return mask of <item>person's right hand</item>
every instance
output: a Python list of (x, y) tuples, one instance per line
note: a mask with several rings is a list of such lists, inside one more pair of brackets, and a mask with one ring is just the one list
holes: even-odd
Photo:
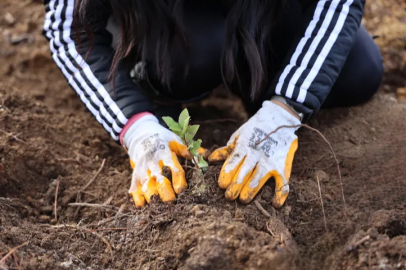
[[(127, 148), (133, 170), (131, 186), (128, 193), (133, 197), (136, 207), (143, 207), (147, 201), (148, 204), (152, 195), (159, 195), (162, 201), (167, 202), (176, 201), (175, 193), (178, 194), (187, 188), (187, 184), (184, 171), (179, 162), (177, 156), (188, 158), (190, 157), (189, 151), (176, 134), (160, 125), (157, 118), (152, 115), (148, 115), (141, 118), (131, 125), (124, 135), (124, 146)], [(162, 175), (162, 168), (165, 166), (169, 167), (172, 173), (172, 182), (167, 178)]]
[[(226, 189), (225, 195), (227, 199), (232, 200), (239, 198), (241, 202), (248, 203), (252, 201), (267, 181), (271, 178), (275, 178), (275, 195), (272, 201), (272, 205), (276, 208), (281, 207), (287, 199), (289, 192), (289, 180), (291, 173), (294, 155), (298, 147), (298, 139), (295, 133), (300, 124), (299, 116), (289, 111), (278, 103), (271, 101), (264, 101), (261, 109), (234, 133), (226, 146), (218, 149), (209, 156), (209, 161), (213, 162), (226, 160), (220, 173), (218, 181), (219, 185), (222, 189)], [(279, 129), (284, 126), (290, 126), (290, 128)]]

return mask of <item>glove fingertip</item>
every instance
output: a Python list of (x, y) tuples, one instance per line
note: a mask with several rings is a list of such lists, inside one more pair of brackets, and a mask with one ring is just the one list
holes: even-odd
[(173, 187), (176, 194), (179, 194), (183, 192), (183, 191), (187, 189), (187, 183), (186, 185), (178, 187), (173, 186), (175, 187)]
[(279, 196), (277, 195), (273, 198), (272, 202), (272, 206), (275, 208), (279, 208), (283, 206), (289, 194), (288, 192), (284, 194)]
[(228, 182), (230, 181), (226, 181), (223, 179), (219, 178), (218, 183), (219, 187), (222, 189), (227, 189), (230, 183)]
[(227, 199), (231, 201), (236, 200), (240, 193), (238, 189), (234, 188), (233, 187), (233, 182), (227, 189), (225, 195), (226, 199)]
[[(221, 189), (228, 189), (236, 172), (238, 169), (238, 168), (228, 173), (225, 172), (223, 168), (222, 171), (221, 170), (218, 180), (218, 184)], [(223, 167), (225, 167), (224, 164)]]
[(257, 194), (259, 190), (260, 189), (253, 188), (255, 189), (250, 188), (246, 186), (242, 189), (242, 190), (239, 197), (240, 202), (244, 204), (249, 204), (254, 199)]
[(174, 190), (176, 194), (178, 194), (184, 191), (188, 186), (188, 185), (185, 178), (184, 172), (182, 173), (175, 173), (177, 174), (172, 173), (172, 182), (173, 190)]
[(198, 151), (199, 154), (203, 156), (203, 158), (207, 160), (211, 154), (209, 150), (205, 148), (200, 147)]
[(228, 147), (224, 147), (219, 149), (218, 149), (213, 152), (208, 158), (209, 163), (210, 162), (214, 162), (223, 161), (227, 159), (230, 154)]
[(191, 158), (191, 156), (186, 146), (178, 142), (174, 141), (170, 141), (169, 143), (169, 147), (172, 152), (173, 152), (178, 156), (180, 156), (184, 158), (189, 159)]
[(160, 197), (163, 202), (172, 202), (176, 200), (176, 196), (173, 189), (170, 180), (165, 177), (164, 177), (162, 182), (161, 183), (157, 183), (157, 187), (158, 193)]
[(251, 201), (252, 203), (252, 201), (254, 197), (250, 198), (252, 197), (242, 197), (240, 194), (239, 201), (244, 204), (249, 204)]
[(135, 204), (136, 208), (141, 208), (145, 206), (146, 202), (144, 196), (138, 192), (130, 192), (130, 194), (132, 197)]

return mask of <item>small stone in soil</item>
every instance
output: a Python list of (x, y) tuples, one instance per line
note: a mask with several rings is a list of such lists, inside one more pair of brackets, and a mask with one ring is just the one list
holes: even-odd
[(197, 210), (195, 213), (195, 217), (198, 218), (202, 218), (205, 214), (205, 212), (201, 210)]
[(67, 269), (72, 268), (70, 267), (74, 264), (73, 263), (72, 261), (66, 261), (68, 262), (63, 262), (59, 265), (62, 267)]
[(292, 209), (291, 206), (285, 206), (284, 209), (283, 213), (285, 214), (283, 215), (289, 216)]
[(4, 19), (6, 23), (10, 26), (11, 26), (15, 23), (15, 19), (11, 13), (7, 12), (4, 16)]
[(50, 222), (51, 221), (51, 217), (46, 215), (41, 215), (39, 218), (40, 222)]

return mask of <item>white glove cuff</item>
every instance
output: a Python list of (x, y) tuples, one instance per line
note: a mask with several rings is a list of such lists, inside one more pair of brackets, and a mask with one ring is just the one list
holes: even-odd
[(134, 135), (138, 133), (139, 132), (139, 128), (145, 128), (147, 124), (148, 125), (154, 125), (158, 124), (159, 126), (159, 121), (155, 116), (151, 115), (146, 115), (134, 122), (126, 132), (123, 138), (124, 146), (128, 149), (129, 146)]
[(278, 101), (286, 105), (287, 106), (294, 112), (299, 116), (301, 121), (303, 120), (304, 114), (300, 112), (299, 112), (292, 106), (288, 104), (286, 98), (281, 96), (276, 95), (271, 98), (271, 100), (273, 100)]
[(264, 101), (261, 109), (266, 110), (266, 114), (270, 116), (273, 115), (277, 114), (280, 120), (284, 119), (286, 123), (286, 125), (300, 125), (301, 121), (294, 116), (285, 109), (278, 105), (270, 101)]

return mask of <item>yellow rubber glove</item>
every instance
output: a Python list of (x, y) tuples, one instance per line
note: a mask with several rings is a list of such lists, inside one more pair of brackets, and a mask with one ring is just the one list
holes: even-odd
[(283, 128), (274, 133), (264, 141), (258, 145), (256, 144), (264, 139), (268, 134), (274, 131), (279, 127), (285, 125), (299, 125), (301, 121), (280, 106), (275, 104), (270, 101), (265, 101), (259, 111), (234, 133), (225, 147), (216, 150), (209, 158), (210, 162), (226, 160), (222, 168), (218, 181), (220, 188), (226, 189), (225, 195), (227, 199), (233, 200), (239, 197), (240, 201), (244, 203), (250, 203), (262, 187), (272, 176), (275, 180), (276, 184), (275, 191), (275, 195), (272, 202), (274, 207), (280, 207), (284, 204), (289, 192), (289, 187), (288, 182), (290, 177), (294, 155), (298, 146), (298, 140), (295, 134), (296, 128)]
[[(147, 115), (136, 121), (126, 132), (123, 139), (124, 145), (127, 148), (133, 170), (131, 186), (128, 193), (133, 197), (136, 207), (142, 207), (149, 202), (152, 195), (159, 195), (162, 201), (167, 202), (175, 201), (176, 197), (175, 193), (178, 194), (187, 188), (187, 184), (184, 171), (179, 162), (177, 156), (187, 158), (191, 158), (187, 148), (176, 134), (160, 125), (157, 118), (152, 115)], [(172, 174), (172, 182), (167, 178), (162, 175), (162, 168), (165, 166), (169, 167)]]

